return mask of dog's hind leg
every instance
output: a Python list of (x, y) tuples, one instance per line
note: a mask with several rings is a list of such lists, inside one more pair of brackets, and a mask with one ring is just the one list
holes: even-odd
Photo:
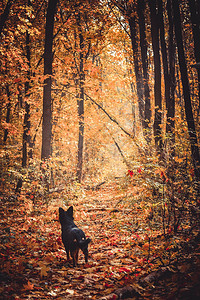
[(77, 266), (78, 262), (78, 255), (79, 249), (75, 249), (72, 253), (72, 251), (70, 251), (73, 261), (73, 267)]
[(64, 244), (67, 256), (67, 261), (71, 260), (70, 259), (69, 252), (69, 250)]
[(76, 261), (76, 265), (78, 265), (78, 261), (79, 249), (77, 249), (75, 256)]

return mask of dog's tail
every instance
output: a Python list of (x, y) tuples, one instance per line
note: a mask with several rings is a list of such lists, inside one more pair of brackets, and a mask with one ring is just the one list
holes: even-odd
[(79, 246), (81, 249), (86, 248), (91, 241), (91, 240), (92, 239), (89, 238), (85, 239), (77, 240), (77, 242)]
[(79, 241), (79, 246), (82, 251), (83, 251), (85, 257), (85, 261), (87, 264), (88, 260), (88, 245), (91, 240), (90, 238), (84, 239), (83, 237), (83, 239)]

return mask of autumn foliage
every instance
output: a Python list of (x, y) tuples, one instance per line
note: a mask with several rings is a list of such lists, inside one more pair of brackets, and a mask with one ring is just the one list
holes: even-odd
[[(46, 1), (26, 0), (1, 0), (0, 5), (0, 181), (1, 218), (0, 227), (2, 233), (0, 250), (1, 266), (0, 275), (1, 281), (0, 292), (4, 299), (120, 299), (124, 298), (139, 299), (196, 299), (200, 297), (199, 285), (200, 155), (199, 147), (200, 75), (200, 13), (198, 0), (145, 0), (87, 1), (50, 0)], [(92, 241), (89, 245), (89, 261), (85, 263), (82, 255), (78, 266), (74, 268), (71, 261), (67, 262), (61, 239), (61, 231), (58, 219), (58, 207), (66, 209), (73, 205), (75, 212), (75, 222)]]

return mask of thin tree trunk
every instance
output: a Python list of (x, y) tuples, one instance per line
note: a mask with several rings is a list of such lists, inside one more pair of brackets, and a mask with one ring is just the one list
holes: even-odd
[(53, 55), (52, 51), (53, 43), (54, 16), (56, 11), (57, 0), (49, 0), (48, 5), (46, 19), (45, 38), (44, 61), (44, 74), (46, 78), (44, 82), (43, 97), (43, 113), (42, 136), (42, 146), (41, 159), (46, 159), (50, 157), (52, 153), (52, 102), (51, 91), (52, 77), (51, 79), (52, 73), (52, 67)]
[[(200, 10), (199, 12), (200, 6), (200, 1), (198, 0), (188, 0), (190, 9), (192, 25), (193, 36), (194, 40), (194, 50), (195, 58), (197, 63), (200, 63)], [(199, 111), (200, 109), (200, 68), (197, 68), (198, 80), (199, 98)]]
[(149, 124), (151, 120), (151, 114), (150, 95), (149, 83), (148, 66), (147, 46), (147, 40), (145, 30), (145, 20), (144, 15), (145, 5), (144, 0), (138, 0), (137, 10), (138, 16), (139, 27), (140, 35), (140, 43), (141, 53), (142, 63), (144, 87), (145, 104), (144, 111), (144, 125), (147, 130)]
[(77, 100), (78, 111), (79, 121), (79, 131), (78, 150), (78, 154), (77, 171), (77, 178), (78, 182), (81, 182), (82, 177), (83, 161), (83, 156), (84, 138), (84, 93), (83, 82), (80, 82), (79, 89), (79, 97)]
[[(25, 108), (24, 123), (23, 142), (23, 148), (22, 163), (22, 167), (26, 167), (27, 165), (27, 161), (28, 157), (27, 152), (28, 154), (27, 148), (30, 141), (30, 105), (26, 99), (25, 102)], [(26, 56), (29, 67), (29, 69), (27, 73), (27, 79), (28, 79), (25, 84), (25, 97), (29, 96), (28, 95), (28, 92), (30, 88), (30, 71), (31, 67), (30, 62), (31, 57), (30, 56), (30, 37), (28, 31), (26, 31)]]
[(145, 120), (144, 115), (144, 92), (143, 87), (144, 85), (143, 80), (143, 76), (142, 76), (139, 64), (139, 53), (137, 37), (136, 25), (136, 21), (135, 17), (129, 17), (128, 22), (129, 20), (129, 25), (130, 29), (131, 39), (133, 54), (134, 67), (136, 79), (137, 94), (138, 98), (139, 110), (141, 121), (143, 128), (145, 127), (144, 120)]
[(200, 158), (198, 144), (194, 120), (193, 116), (191, 100), (190, 95), (190, 90), (188, 77), (187, 68), (184, 50), (183, 43), (181, 23), (181, 19), (179, 5), (179, 1), (177, 0), (172, 0), (174, 19), (175, 31), (175, 35), (177, 44), (178, 52), (179, 63), (183, 90), (185, 109), (186, 118), (188, 129), (190, 140), (191, 151), (194, 168), (195, 175), (197, 179), (198, 181), (200, 177)]
[(169, 104), (170, 94), (170, 90), (169, 75), (168, 60), (167, 53), (167, 49), (165, 39), (165, 32), (163, 16), (163, 5), (162, 0), (158, 0), (158, 14), (160, 26), (160, 37), (161, 47), (162, 59), (164, 75), (165, 91), (165, 96), (166, 106), (168, 102)]
[[(10, 121), (11, 104), (10, 93), (9, 86), (7, 83), (6, 87), (6, 91), (8, 100), (7, 105), (6, 120), (7, 125)], [(5, 145), (7, 140), (8, 134), (8, 128), (5, 128), (4, 133), (4, 137), (3, 141)]]
[(152, 45), (153, 49), (154, 59), (154, 90), (155, 108), (154, 127), (153, 125), (154, 131), (154, 135), (156, 147), (158, 151), (162, 151), (162, 144), (161, 127), (162, 112), (161, 114), (162, 108), (161, 86), (161, 65), (159, 49), (159, 23), (158, 16), (156, 12), (156, 1), (154, 0), (148, 0), (150, 10), (151, 26)]
[(80, 49), (79, 64), (79, 79), (78, 86), (77, 105), (78, 109), (79, 127), (79, 136), (78, 145), (77, 166), (77, 173), (76, 175), (78, 182), (81, 182), (82, 177), (83, 165), (83, 157), (84, 137), (84, 82), (85, 78), (84, 71), (84, 56), (83, 52), (84, 48), (84, 42), (81, 25), (80, 22), (80, 12), (77, 18), (77, 22), (79, 34), (79, 45)]
[(167, 121), (166, 132), (171, 134), (171, 138), (173, 145), (175, 142), (175, 131), (174, 133), (175, 125), (174, 119), (175, 115), (175, 54), (174, 33), (174, 28), (172, 14), (171, 0), (167, 0), (167, 11), (169, 23), (169, 45), (168, 49), (169, 57), (169, 80), (170, 96), (168, 100), (170, 100), (166, 103), (167, 113)]
[[(30, 105), (26, 99), (24, 103), (25, 107), (25, 111), (23, 127), (23, 132), (22, 151), (22, 168), (26, 168), (27, 166), (28, 158), (28, 154), (27, 147), (28, 149), (28, 144), (30, 141)], [(31, 61), (30, 46), (30, 37), (28, 31), (26, 31), (26, 56), (29, 67), (27, 74), (27, 80), (25, 84), (25, 97), (27, 97), (30, 86), (30, 72), (31, 66), (30, 59)], [(16, 193), (20, 193), (23, 184), (23, 180), (21, 176), (18, 180), (16, 189), (15, 190)]]
[(10, 9), (12, 5), (13, 0), (8, 0), (8, 1), (5, 8), (3, 13), (1, 14), (0, 19), (0, 36), (2, 31), (4, 27), (4, 26), (9, 14), (10, 10)]

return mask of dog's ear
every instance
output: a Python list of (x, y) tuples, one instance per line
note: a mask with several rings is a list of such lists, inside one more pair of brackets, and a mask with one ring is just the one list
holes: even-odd
[(60, 223), (62, 223), (65, 217), (65, 212), (60, 206), (59, 209), (59, 217)]
[(68, 212), (66, 212), (69, 217), (73, 219), (73, 206), (70, 206), (67, 211)]

